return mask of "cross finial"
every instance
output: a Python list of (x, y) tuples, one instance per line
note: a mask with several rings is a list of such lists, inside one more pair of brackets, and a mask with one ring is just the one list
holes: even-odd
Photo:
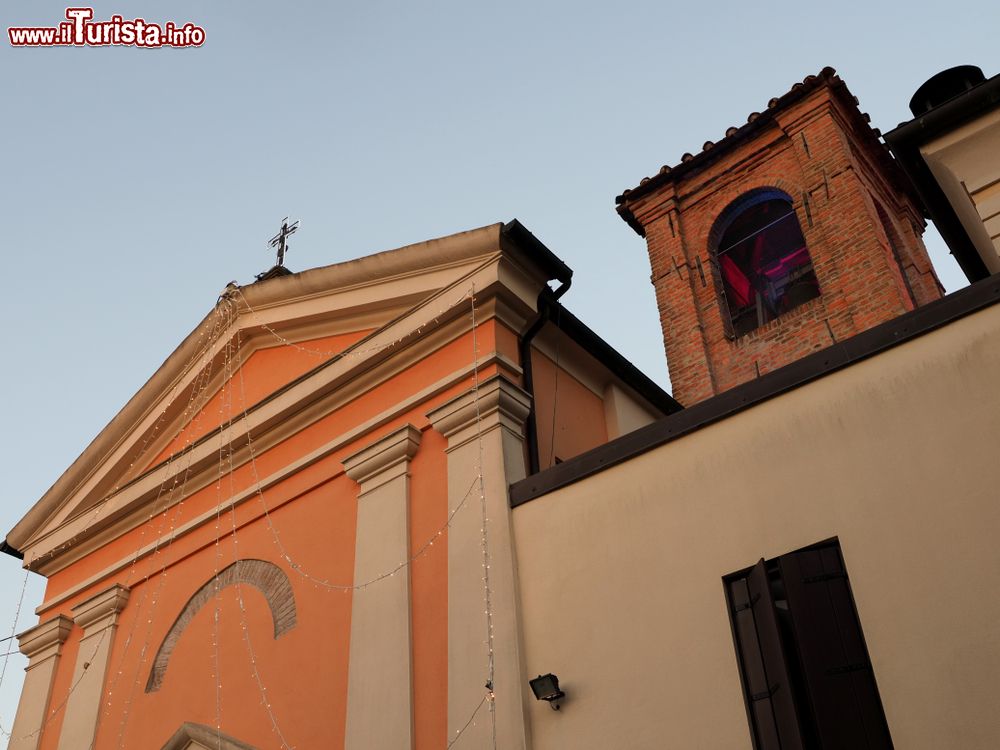
[(281, 228), (278, 234), (270, 240), (269, 245), (273, 248), (277, 248), (277, 259), (276, 266), (283, 266), (284, 256), (287, 249), (287, 238), (297, 230), (299, 225), (298, 219), (289, 226), (288, 217), (284, 217)]

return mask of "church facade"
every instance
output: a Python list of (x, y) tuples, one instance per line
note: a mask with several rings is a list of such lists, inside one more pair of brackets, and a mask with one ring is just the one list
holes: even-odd
[[(571, 271), (514, 221), (299, 274), (277, 273), (255, 285), (227, 290), (216, 307), (6, 539), (29, 567), (49, 578), (39, 624), (19, 637), (30, 662), (10, 748), (443, 747), (460, 732), (475, 747), (488, 726), (503, 746), (524, 746), (523, 673), (507, 486), (525, 475), (528, 458), (548, 467), (680, 407), (561, 307), (546, 283), (568, 287)], [(526, 451), (528, 424), (532, 424), (534, 451)]]
[(1000, 574), (997, 436), (1000, 432), (1000, 287), (992, 276), (944, 298), (921, 241), (923, 206), (840, 78), (828, 68), (773, 100), (766, 110), (618, 197), (619, 213), (646, 241), (675, 396), (661, 391), (561, 305), (572, 271), (515, 221), (301, 273), (273, 272), (254, 284), (232, 289), (6, 538), (4, 549), (49, 579), (38, 624), (18, 637), (29, 664), (10, 746), (19, 750), (253, 748), (536, 748), (994, 748), (1000, 740), (993, 685), (1000, 666)]

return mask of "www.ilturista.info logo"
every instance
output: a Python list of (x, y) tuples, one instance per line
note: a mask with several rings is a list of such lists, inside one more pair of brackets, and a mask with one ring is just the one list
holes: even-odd
[(205, 41), (205, 32), (203, 28), (192, 23), (177, 24), (170, 22), (160, 24), (148, 22), (141, 18), (126, 20), (120, 15), (112, 15), (109, 21), (93, 22), (94, 12), (91, 7), (72, 7), (65, 10), (66, 21), (50, 27), (8, 27), (8, 34), (11, 45), (17, 47), (74, 46), (129, 46), (150, 48), (171, 47), (200, 47)]

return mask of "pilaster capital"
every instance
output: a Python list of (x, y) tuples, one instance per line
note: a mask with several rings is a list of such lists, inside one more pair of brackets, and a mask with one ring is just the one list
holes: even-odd
[(417, 452), (421, 437), (420, 431), (410, 423), (402, 427), (377, 440), (367, 447), (345, 458), (342, 463), (346, 474), (360, 485), (362, 494), (407, 473), (409, 462)]
[(114, 624), (117, 618), (117, 614), (125, 607), (129, 596), (129, 589), (118, 583), (107, 589), (71, 608), (74, 623), (84, 628), (84, 638), (92, 632), (99, 631)]
[(518, 437), (523, 438), (525, 420), (530, 412), (531, 398), (527, 392), (499, 373), (469, 390), (427, 413), (433, 427), (448, 439), (448, 451), (477, 437), (480, 432), (502, 426)]
[(72, 629), (73, 621), (63, 615), (59, 615), (39, 624), (17, 635), (19, 651), (29, 659), (29, 664), (57, 655)]

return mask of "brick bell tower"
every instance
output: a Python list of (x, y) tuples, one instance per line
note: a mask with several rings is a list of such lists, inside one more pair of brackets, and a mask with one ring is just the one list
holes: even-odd
[(765, 112), (751, 114), (743, 127), (730, 127), (720, 142), (706, 142), (698, 155), (685, 154), (677, 167), (666, 166), (617, 198), (619, 214), (646, 240), (674, 395), (686, 407), (766, 373), (941, 297), (942, 290), (921, 239), (925, 224), (918, 199), (844, 83), (830, 67), (809, 77), (782, 96), (771, 100)]

